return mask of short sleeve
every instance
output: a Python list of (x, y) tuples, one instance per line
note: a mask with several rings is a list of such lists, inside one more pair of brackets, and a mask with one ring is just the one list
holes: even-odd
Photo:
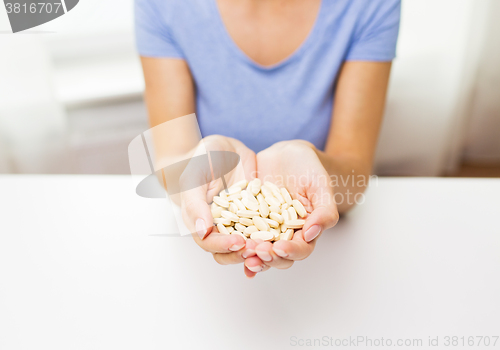
[(396, 55), (396, 47), (399, 31), (401, 7), (401, 0), (369, 0), (368, 6), (373, 6), (365, 11), (365, 16), (361, 20), (347, 54), (346, 60), (373, 61), (392, 61)]
[(172, 16), (170, 13), (165, 13), (172, 9), (169, 6), (170, 1), (163, 1), (159, 4), (154, 0), (135, 0), (134, 4), (135, 20), (135, 30), (136, 46), (138, 51), (141, 56), (150, 57), (160, 57), (183, 58), (183, 54), (177, 43), (176, 43), (172, 34), (171, 25), (166, 19)]

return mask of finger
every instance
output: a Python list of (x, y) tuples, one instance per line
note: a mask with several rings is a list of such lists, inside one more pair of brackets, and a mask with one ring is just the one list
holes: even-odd
[(245, 247), (245, 242), (244, 238), (239, 235), (225, 234), (220, 234), (217, 230), (213, 230), (205, 239), (201, 240), (199, 236), (193, 233), (193, 237), (198, 245), (203, 249), (208, 252), (215, 253), (228, 253), (235, 252), (239, 251)]
[(276, 254), (273, 250), (273, 244), (269, 242), (263, 242), (256, 247), (255, 251), (257, 255), (267, 266), (272, 267), (279, 269), (286, 269), (290, 268), (293, 264), (293, 260), (289, 260), (282, 258)]
[(254, 278), (257, 273), (255, 272), (250, 271), (245, 265), (243, 265), (244, 267), (244, 272), (246, 276), (247, 277), (251, 279)]
[(188, 230), (192, 233), (196, 233), (202, 241), (212, 230), (213, 224), (213, 220), (209, 205), (208, 204), (206, 199), (207, 195), (207, 184), (181, 193), (181, 208), (182, 216)]
[(263, 271), (263, 270), (266, 266), (260, 258), (256, 256), (252, 256), (252, 257), (245, 259), (244, 265), (252, 272), (258, 273), (259, 272)]
[[(250, 271), (244, 264), (244, 272), (247, 277), (251, 279), (255, 277), (256, 274), (257, 276), (257, 272), (254, 272)], [(268, 266), (266, 266), (261, 272), (267, 271), (270, 267)]]
[(219, 264), (224, 265), (236, 264), (243, 263), (245, 259), (256, 255), (255, 251), (256, 243), (251, 240), (247, 240), (244, 248), (240, 250), (235, 252), (223, 253), (213, 253), (214, 258)]
[(304, 233), (303, 235), (305, 242), (310, 242), (319, 237), (323, 231), (336, 225), (338, 221), (339, 217), (337, 206), (334, 199), (333, 189), (329, 186), (325, 184), (324, 186), (312, 186), (307, 189), (306, 195), (313, 209), (311, 213), (307, 216), (306, 221), (302, 229)]
[(289, 260), (302, 260), (306, 258), (313, 252), (315, 245), (315, 240), (309, 243), (304, 240), (303, 231), (299, 229), (294, 235), (293, 239), (289, 241), (285, 240), (280, 240), (274, 243), (273, 248), (274, 253), (280, 257)]

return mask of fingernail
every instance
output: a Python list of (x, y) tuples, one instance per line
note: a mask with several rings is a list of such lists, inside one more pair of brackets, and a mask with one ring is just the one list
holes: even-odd
[(279, 256), (284, 258), (288, 256), (288, 254), (287, 254), (282, 250), (274, 248), (273, 247), (273, 251)]
[(244, 247), (246, 245), (244, 244), (240, 244), (238, 245), (236, 244), (232, 246), (229, 249), (229, 250), (234, 251), (238, 251)]
[(242, 257), (244, 258), (248, 258), (250, 255), (255, 253), (255, 251), (251, 249), (247, 249), (242, 253)]
[(318, 225), (314, 225), (311, 227), (305, 232), (304, 237), (305, 241), (308, 242), (312, 241), (314, 239), (319, 235), (321, 231), (321, 227)]
[(266, 251), (258, 251), (257, 254), (263, 261), (267, 261), (268, 262), (272, 260), (272, 258), (270, 254)]
[(260, 265), (256, 265), (258, 266), (253, 266), (251, 267), (247, 266), (248, 269), (253, 272), (258, 273), (256, 272), (261, 272), (263, 269), (264, 268)]
[(205, 222), (203, 219), (199, 218), (196, 222), (196, 231), (200, 238), (201, 239), (203, 240), (205, 235), (207, 231), (207, 227)]

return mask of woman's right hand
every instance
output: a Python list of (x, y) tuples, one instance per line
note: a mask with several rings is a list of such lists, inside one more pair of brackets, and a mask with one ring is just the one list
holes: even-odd
[[(220, 234), (213, 226), (213, 219), (209, 204), (212, 200), (223, 188), (222, 178), (209, 181), (205, 185), (180, 193), (180, 203), (183, 219), (197, 244), (204, 250), (213, 254), (216, 261), (221, 264), (243, 263), (246, 257), (254, 256), (256, 243), (251, 240), (246, 240), (238, 235), (228, 235)], [(201, 140), (207, 152), (214, 151), (227, 151), (237, 153), (240, 158), (240, 162), (234, 170), (224, 176), (228, 187), (237, 182), (244, 179), (250, 181), (256, 174), (256, 157), (255, 153), (238, 140), (220, 135), (211, 135)], [(205, 176), (210, 180), (212, 174), (189, 174), (189, 176)], [(252, 277), (253, 273), (245, 270), (246, 274)]]

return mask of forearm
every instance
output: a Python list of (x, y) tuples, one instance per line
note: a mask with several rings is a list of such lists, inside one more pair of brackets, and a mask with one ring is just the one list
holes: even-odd
[(329, 175), (330, 184), (333, 188), (334, 192), (334, 198), (338, 207), (339, 213), (345, 213), (362, 200), (360, 196), (364, 191), (368, 185), (371, 171), (371, 165), (361, 160), (349, 157), (337, 156), (331, 156), (323, 152), (316, 149), (316, 154)]

